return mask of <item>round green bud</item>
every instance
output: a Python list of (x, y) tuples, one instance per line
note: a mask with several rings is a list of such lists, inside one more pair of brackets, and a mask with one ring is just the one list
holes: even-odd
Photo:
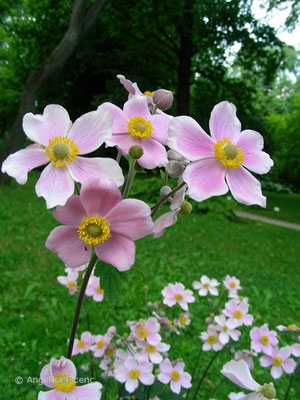
[(129, 150), (129, 154), (131, 157), (132, 158), (136, 160), (142, 157), (144, 153), (143, 149), (140, 146), (136, 145), (132, 145)]
[(191, 213), (192, 211), (192, 206), (189, 202), (185, 200), (181, 205), (180, 210), (178, 214), (179, 215), (187, 215)]
[(160, 370), (159, 369), (155, 369), (154, 371), (154, 375), (157, 376), (160, 374)]
[(264, 384), (262, 388), (261, 389), (261, 393), (268, 399), (274, 399), (276, 396), (276, 391), (274, 386), (272, 385), (274, 384)]

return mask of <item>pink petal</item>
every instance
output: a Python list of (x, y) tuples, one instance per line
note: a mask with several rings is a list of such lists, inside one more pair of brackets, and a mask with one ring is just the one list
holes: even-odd
[(137, 116), (143, 117), (146, 121), (150, 120), (150, 113), (148, 107), (147, 100), (146, 96), (134, 95), (132, 98), (125, 103), (123, 108), (124, 112), (127, 116), (129, 119), (133, 118)]
[(157, 377), (157, 379), (161, 382), (165, 384), (168, 384), (170, 382), (171, 378), (169, 374), (163, 373), (161, 372)]
[(160, 324), (158, 322), (156, 318), (152, 317), (151, 317), (146, 321), (145, 325), (146, 329), (150, 332), (158, 332), (160, 328)]
[(211, 157), (215, 157), (214, 149), (215, 143), (213, 139), (208, 135), (205, 132), (195, 120), (190, 117), (183, 116), (173, 118), (169, 125), (169, 137), (168, 146), (172, 149), (176, 150), (186, 158), (192, 161), (198, 160), (202, 158)]
[(210, 119), (209, 124), (211, 136), (217, 141), (227, 138), (232, 142), (235, 143), (237, 140), (241, 131), (241, 124), (236, 115), (236, 107), (231, 103), (224, 101), (219, 103), (213, 108)]
[(169, 119), (166, 115), (162, 115), (157, 114), (150, 116), (150, 120), (153, 127), (152, 136), (152, 138), (156, 140), (165, 145), (167, 144), (168, 136)]
[(177, 394), (179, 394), (181, 389), (181, 385), (180, 381), (174, 381), (172, 380), (170, 385), (171, 389), (171, 391), (172, 391)]
[(121, 192), (120, 191), (114, 182), (107, 180), (102, 180), (92, 179), (83, 183), (80, 194), (80, 198), (83, 206), (88, 216), (94, 216), (103, 217), (115, 206), (122, 200)]
[(281, 348), (277, 355), (281, 357), (284, 360), (288, 358), (291, 354), (291, 350), (290, 346), (286, 346), (282, 348)]
[(7, 174), (15, 179), (20, 184), (26, 184), (28, 177), (28, 172), (37, 167), (47, 163), (50, 161), (44, 149), (28, 148), (29, 146), (24, 149), (10, 155), (5, 160), (2, 165), (1, 171)]
[(261, 335), (260, 331), (258, 327), (253, 327), (255, 328), (251, 329), (250, 334), (251, 339), (254, 340), (260, 340)]
[(160, 335), (157, 333), (149, 333), (147, 337), (147, 342), (148, 340), (149, 344), (156, 346), (162, 339)]
[(296, 357), (300, 357), (300, 344), (296, 343), (291, 346), (291, 350), (292, 354)]
[(188, 373), (184, 372), (183, 371), (181, 378), (181, 383), (183, 387), (187, 389), (191, 387), (192, 387), (191, 382), (191, 377)]
[(266, 356), (262, 356), (261, 358), (260, 356), (259, 362), (260, 360), (260, 365), (263, 367), (270, 367), (268, 366), (272, 365), (272, 357)]
[(134, 89), (133, 84), (130, 80), (126, 79), (124, 75), (119, 74), (117, 77), (120, 81), (120, 82), (125, 88), (129, 93), (134, 94), (135, 94), (135, 87)]
[(162, 144), (157, 141), (153, 139), (149, 138), (150, 139), (142, 139), (138, 141), (138, 145), (142, 147), (144, 152), (143, 156), (138, 160), (138, 164), (144, 168), (149, 169), (153, 169), (157, 167), (161, 167), (166, 165), (168, 161), (167, 157), (167, 153), (165, 148)]
[(65, 393), (63, 392), (59, 392), (55, 390), (50, 390), (52, 391), (44, 392), (39, 392), (38, 396), (38, 400), (65, 400)]
[(165, 359), (160, 366), (160, 371), (164, 373), (165, 374), (171, 374), (171, 373), (173, 369), (172, 365), (169, 359)]
[(105, 243), (100, 244), (95, 247), (95, 251), (98, 257), (103, 261), (107, 263), (112, 265), (120, 271), (125, 271), (131, 268), (135, 261), (135, 245), (133, 241), (124, 236), (117, 234), (113, 234)]
[(36, 115), (29, 113), (25, 114), (23, 118), (23, 127), (24, 131), (28, 138), (34, 142), (40, 143), (45, 146), (48, 146), (49, 140), (55, 137), (66, 136), (67, 133), (72, 123), (71, 123), (68, 112), (61, 106), (52, 104), (47, 106), (44, 110), (43, 115), (38, 114)]
[(121, 151), (123, 155), (128, 155), (130, 147), (134, 145), (140, 145), (139, 140), (128, 133), (123, 133), (125, 134), (113, 134), (113, 136), (106, 141), (106, 145), (107, 147), (111, 147), (118, 146), (118, 147)]
[(161, 363), (163, 359), (161, 355), (159, 354), (161, 353), (156, 352), (155, 353), (149, 354), (149, 357), (152, 363), (155, 364), (159, 364)]
[(151, 210), (147, 204), (142, 201), (134, 199), (125, 199), (120, 202), (106, 214), (107, 221), (111, 224), (110, 227), (111, 232), (117, 233), (127, 237), (133, 240), (137, 240), (147, 235), (152, 233), (154, 224), (150, 215), (151, 214)]
[(278, 366), (273, 366), (271, 369), (271, 374), (274, 379), (279, 379), (282, 375), (282, 368)]
[(81, 400), (100, 400), (101, 396), (101, 390), (102, 386), (99, 382), (95, 382), (93, 383), (88, 384), (81, 386), (76, 386), (73, 392), (76, 397), (77, 398)]
[(191, 198), (197, 201), (202, 201), (212, 196), (222, 195), (228, 192), (228, 188), (225, 181), (225, 169), (221, 163), (217, 160), (213, 158), (209, 159), (203, 159), (192, 163), (188, 165), (183, 175), (183, 180), (187, 183), (188, 187), (188, 193)]
[(238, 169), (230, 168), (227, 169), (226, 178), (229, 188), (235, 200), (243, 204), (250, 205), (257, 204), (265, 208), (266, 206), (266, 198), (262, 195), (260, 182), (250, 174), (247, 170), (242, 167), (236, 168)]
[(71, 267), (77, 267), (85, 263), (89, 262), (91, 255), (91, 247), (87, 245), (79, 238), (76, 227), (60, 226), (53, 229), (47, 239), (45, 245), (50, 251), (56, 252), (63, 262), (67, 265)]
[(74, 180), (82, 183), (89, 179), (108, 179), (113, 181), (118, 185), (116, 186), (121, 186), (124, 182), (124, 177), (121, 169), (118, 163), (114, 160), (110, 158), (90, 158), (76, 157), (75, 161), (67, 166), (68, 169), (71, 175)]
[(130, 393), (134, 392), (135, 390), (138, 386), (138, 380), (136, 379), (128, 379), (125, 385), (125, 389)]
[(112, 129), (113, 134), (116, 134), (128, 132), (128, 125), (129, 119), (122, 109), (121, 109), (113, 104), (108, 102), (105, 103), (98, 107), (98, 111), (101, 110), (108, 110), (111, 115), (113, 120), (113, 124)]
[(62, 167), (58, 168), (51, 164), (49, 164), (43, 171), (40, 176), (39, 180), (37, 182), (35, 189), (38, 197), (44, 197), (46, 201), (47, 208), (51, 208), (58, 205), (64, 205), (68, 199), (74, 192), (74, 182), (71, 176), (68, 171), (67, 167)]
[(287, 359), (283, 361), (282, 366), (282, 367), (286, 373), (290, 374), (293, 373), (297, 365), (297, 363), (292, 359)]
[(231, 360), (224, 365), (221, 373), (230, 380), (241, 387), (248, 390), (255, 391), (261, 386), (251, 377), (249, 368), (247, 364), (244, 360), (234, 361), (236, 360)]
[(65, 205), (56, 207), (53, 213), (55, 218), (60, 222), (65, 225), (76, 227), (78, 227), (82, 221), (83, 218), (87, 216), (86, 212), (81, 203), (79, 195), (72, 195), (67, 201)]
[(40, 373), (40, 377), (41, 381), (46, 387), (53, 388), (54, 386), (53, 382), (52, 381), (52, 377), (50, 367), (50, 363), (46, 365), (45, 365), (42, 369)]
[(177, 222), (177, 211), (172, 211), (162, 215), (158, 218), (156, 219), (154, 223), (153, 236), (154, 238), (158, 238), (162, 236), (166, 228), (173, 225)]
[(154, 382), (154, 375), (150, 373), (146, 373), (148, 374), (144, 374), (140, 376), (140, 381), (145, 385), (152, 385)]
[(74, 379), (76, 378), (76, 368), (74, 364), (70, 359), (67, 359), (63, 356), (59, 359), (52, 358), (50, 362), (50, 368), (52, 376), (54, 376), (58, 374), (64, 374), (69, 376)]

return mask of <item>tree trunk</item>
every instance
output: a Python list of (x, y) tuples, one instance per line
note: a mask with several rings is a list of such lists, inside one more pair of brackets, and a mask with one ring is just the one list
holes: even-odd
[[(75, 50), (80, 39), (95, 22), (98, 14), (108, 0), (97, 0), (90, 8), (87, 12), (85, 12), (87, 0), (75, 0), (70, 21), (69, 26), (62, 40), (50, 55), (30, 73), (26, 81), (16, 118), (5, 142), (0, 158), (0, 165), (2, 165), (3, 161), (11, 154), (21, 149), (24, 144), (26, 138), (22, 129), (22, 121), (24, 114), (34, 111), (34, 104), (40, 90), (45, 82), (51, 78), (56, 73), (61, 70)], [(0, 173), (0, 184), (8, 184), (11, 178), (8, 175)]]
[(194, 0), (186, 0), (185, 2), (183, 14), (183, 20), (181, 24), (180, 39), (179, 59), (179, 63), (177, 73), (178, 78), (177, 89), (177, 110), (176, 115), (189, 115), (190, 88), (191, 66), (191, 62), (193, 50), (193, 40), (192, 36), (193, 30), (193, 8)]

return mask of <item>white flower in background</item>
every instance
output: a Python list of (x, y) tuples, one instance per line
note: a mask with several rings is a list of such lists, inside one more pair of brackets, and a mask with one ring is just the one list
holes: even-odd
[(215, 288), (221, 284), (215, 279), (211, 279), (209, 278), (205, 275), (204, 275), (200, 278), (200, 282), (198, 281), (194, 281), (193, 284), (193, 288), (198, 291), (199, 295), (201, 296), (205, 296), (209, 293), (214, 296), (218, 296), (218, 290), (219, 289)]

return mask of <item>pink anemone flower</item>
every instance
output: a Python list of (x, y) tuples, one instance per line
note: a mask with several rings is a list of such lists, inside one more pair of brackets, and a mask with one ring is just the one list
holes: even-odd
[(55, 227), (50, 234), (45, 244), (48, 249), (57, 253), (64, 263), (71, 267), (76, 267), (90, 261), (93, 246), (98, 258), (104, 262), (112, 265), (120, 271), (130, 270), (135, 261), (135, 241), (153, 232), (153, 222), (150, 215), (151, 211), (148, 205), (140, 200), (132, 199), (122, 200), (121, 192), (113, 181), (103, 180), (90, 180), (82, 185), (80, 196), (74, 195), (67, 201), (66, 205), (57, 207), (54, 213), (55, 218), (66, 226)]
[(90, 348), (90, 350), (94, 353), (94, 357), (102, 357), (104, 354), (109, 345), (111, 340), (111, 336), (107, 333), (103, 335), (98, 335), (94, 336), (94, 344)]
[(36, 143), (9, 156), (2, 164), (2, 172), (12, 176), (20, 184), (26, 184), (28, 172), (34, 168), (50, 163), (43, 171), (35, 187), (37, 196), (45, 198), (48, 209), (58, 205), (64, 205), (69, 197), (74, 193), (74, 181), (82, 183), (90, 178), (111, 179), (119, 186), (123, 185), (124, 179), (121, 168), (116, 161), (109, 158), (85, 158), (78, 156), (93, 152), (101, 146), (112, 134), (112, 119), (109, 113), (102, 110), (93, 111), (83, 115), (72, 124), (67, 111), (59, 105), (47, 105), (42, 115), (29, 113), (25, 114), (23, 121), (23, 129), (28, 138)]
[(296, 368), (297, 364), (293, 359), (289, 358), (291, 354), (291, 347), (287, 346), (280, 349), (277, 347), (273, 347), (271, 355), (265, 355), (260, 358), (260, 365), (263, 367), (268, 367), (272, 365), (271, 374), (274, 379), (279, 379), (282, 375), (282, 369), (288, 374), (292, 374)]
[(218, 290), (216, 287), (220, 285), (220, 284), (217, 280), (213, 278), (213, 279), (208, 278), (205, 274), (200, 278), (200, 282), (198, 281), (194, 281), (193, 284), (193, 289), (198, 290), (198, 294), (201, 296), (205, 296), (209, 293), (214, 296), (218, 296)]
[(251, 348), (255, 351), (259, 353), (259, 352), (263, 352), (268, 355), (272, 355), (272, 348), (278, 344), (277, 334), (275, 331), (269, 330), (268, 325), (269, 324), (264, 324), (260, 327), (255, 327), (251, 329), (250, 333), (250, 337), (252, 341), (251, 344)]
[(170, 347), (170, 345), (165, 343), (160, 342), (155, 346), (148, 344), (150, 343), (142, 342), (137, 342), (138, 347), (140, 347), (141, 351), (138, 356), (140, 359), (144, 359), (153, 363), (154, 364), (160, 364), (163, 360), (161, 353), (165, 353), (169, 351)]
[(211, 136), (207, 135), (194, 119), (186, 116), (175, 117), (169, 123), (169, 139), (168, 144), (170, 148), (177, 151), (192, 162), (186, 168), (183, 177), (188, 186), (188, 195), (196, 201), (202, 201), (210, 197), (227, 193), (229, 188), (233, 196), (237, 201), (247, 205), (256, 204), (266, 207), (266, 198), (262, 195), (260, 182), (250, 174), (247, 169), (258, 174), (266, 174), (274, 164), (267, 153), (263, 152), (263, 138), (258, 132), (251, 130), (245, 130), (241, 132), (241, 124), (236, 115), (236, 107), (227, 101), (223, 101), (214, 107), (209, 121)]
[(77, 281), (78, 277), (78, 273), (77, 271), (73, 271), (68, 268), (66, 268), (67, 276), (58, 276), (57, 278), (58, 282), (67, 287), (69, 291), (69, 294), (72, 295), (78, 291), (78, 286)]
[(230, 292), (237, 293), (237, 291), (242, 289), (242, 287), (240, 285), (240, 280), (235, 277), (232, 277), (228, 275), (226, 275), (226, 277), (223, 283), (224, 283), (224, 285), (229, 291)]
[(195, 300), (194, 296), (192, 291), (188, 289), (185, 289), (184, 285), (180, 283), (177, 283), (173, 284), (169, 284), (162, 290), (162, 294), (164, 298), (163, 303), (170, 307), (172, 307), (176, 304), (180, 304), (179, 305), (184, 311), (188, 311), (188, 303), (193, 303)]
[(167, 161), (167, 153), (164, 144), (166, 144), (168, 137), (168, 130), (169, 118), (165, 115), (156, 114), (152, 116), (148, 108), (147, 99), (143, 96), (135, 95), (124, 104), (123, 110), (111, 103), (103, 103), (98, 109), (108, 110), (111, 114), (113, 118), (113, 135), (106, 140), (106, 145), (110, 147), (114, 146), (118, 146), (123, 155), (128, 155), (131, 146), (136, 145), (140, 146), (144, 152), (142, 156), (138, 161), (139, 165), (145, 168), (150, 169), (166, 165)]
[(221, 350), (224, 346), (220, 341), (219, 336), (219, 334), (215, 325), (211, 324), (209, 324), (206, 332), (202, 332), (199, 338), (200, 338), (203, 343), (202, 347), (203, 351), (208, 351), (212, 350), (217, 352)]
[(238, 324), (237, 326), (245, 325), (246, 326), (251, 326), (253, 323), (254, 317), (250, 314), (248, 314), (249, 307), (247, 303), (245, 302), (240, 302), (239, 305), (236, 301), (232, 300), (225, 304), (225, 310), (223, 311), (224, 315), (228, 317), (232, 320), (237, 322)]
[(300, 326), (299, 326), (295, 324), (290, 324), (286, 326), (282, 325), (278, 325), (277, 328), (279, 331), (286, 332), (286, 331), (291, 332), (300, 332)]
[(165, 384), (170, 384), (171, 391), (177, 394), (179, 394), (181, 390), (181, 387), (188, 389), (192, 387), (191, 382), (191, 375), (184, 371), (184, 366), (185, 366), (183, 362), (178, 362), (173, 366), (169, 359), (165, 359), (160, 365), (160, 374), (156, 377), (159, 381)]
[(146, 342), (153, 346), (154, 346), (158, 345), (162, 338), (161, 337), (159, 333), (160, 329), (160, 325), (157, 319), (153, 317), (149, 317), (146, 321), (142, 322), (138, 322), (130, 325), (130, 327), (132, 334), (130, 335), (130, 339), (133, 340), (144, 342)]
[(89, 297), (93, 297), (94, 301), (99, 302), (100, 302), (103, 300), (104, 296), (104, 290), (101, 288), (100, 283), (100, 278), (93, 275), (92, 275), (89, 280), (86, 290), (85, 295)]
[(38, 400), (70, 400), (79, 399), (100, 400), (101, 396), (101, 391), (102, 385), (98, 382), (91, 383), (81, 386), (77, 386), (76, 368), (72, 361), (63, 357), (58, 360), (52, 357), (50, 363), (44, 366), (40, 374), (41, 381), (46, 387), (54, 389), (47, 392), (39, 392), (38, 396)]
[(83, 332), (81, 335), (80, 340), (76, 339), (74, 340), (74, 344), (72, 354), (72, 356), (79, 354), (83, 354), (90, 350), (90, 346), (95, 342), (94, 337), (91, 333), (87, 331), (88, 332)]

